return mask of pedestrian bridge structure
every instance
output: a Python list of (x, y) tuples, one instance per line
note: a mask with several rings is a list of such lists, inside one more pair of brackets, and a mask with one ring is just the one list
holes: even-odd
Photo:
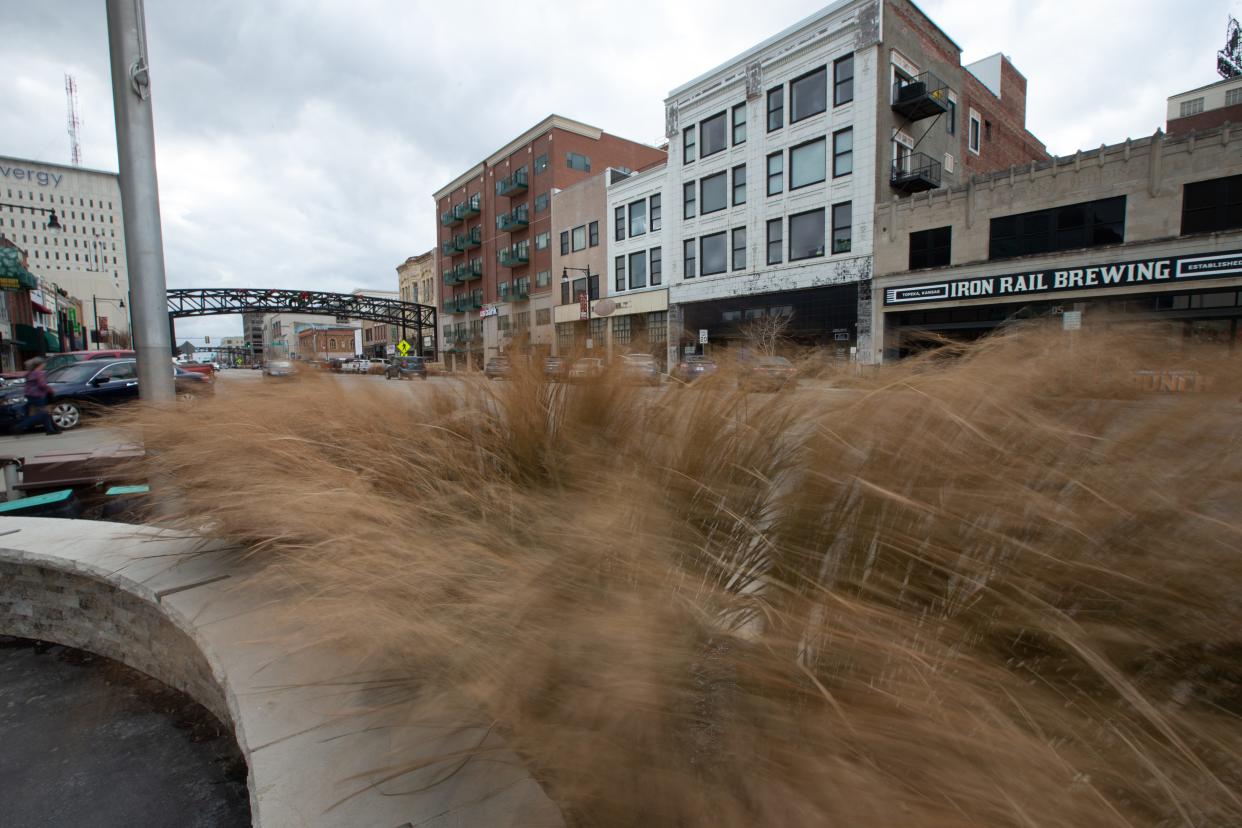
[(226, 289), (216, 288), (167, 289), (169, 323), (174, 335), (171, 341), (176, 342), (174, 320), (180, 317), (232, 314), (273, 314), (280, 313), (321, 314), (338, 320), (363, 319), (394, 325), (401, 329), (401, 336), (413, 346), (414, 352), (424, 355), (434, 355), (438, 349), (437, 336), (437, 309), (432, 306), (363, 295), (300, 290), (251, 288)]

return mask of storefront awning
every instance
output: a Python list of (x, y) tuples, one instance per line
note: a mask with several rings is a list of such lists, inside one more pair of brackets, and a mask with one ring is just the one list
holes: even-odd
[(45, 350), (49, 353), (53, 353), (61, 351), (61, 345), (58, 333), (44, 329), (42, 331), (45, 342)]
[(38, 289), (37, 278), (21, 265), (20, 251), (14, 248), (0, 247), (0, 290)]

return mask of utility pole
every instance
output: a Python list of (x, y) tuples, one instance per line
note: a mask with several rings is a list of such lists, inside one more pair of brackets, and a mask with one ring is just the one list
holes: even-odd
[(153, 119), (143, 0), (108, 0), (106, 5), (119, 167), (119, 175), (131, 293), (132, 344), (136, 352), (141, 400), (166, 401), (174, 399), (174, 379), (170, 364), (172, 345), (167, 300), (153, 128)]

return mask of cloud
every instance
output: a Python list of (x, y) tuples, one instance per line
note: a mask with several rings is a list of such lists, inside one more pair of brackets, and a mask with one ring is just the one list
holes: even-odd
[[(722, 1), (710, 6), (642, 0), (534, 0), (447, 5), (420, 0), (196, 0), (146, 0), (169, 286), (270, 286), (349, 291), (355, 287), (395, 288), (395, 265), (435, 244), (434, 191), (545, 115), (556, 112), (633, 139), (657, 142), (663, 131), (663, 100), (669, 91), (825, 5), (804, 0)], [(985, 7), (956, 0), (921, 0), (920, 5), (963, 49), (966, 62), (1003, 50), (1028, 78), (1028, 125), (1058, 154), (1148, 134), (1163, 125), (1166, 96), (1212, 81), (1227, 12), (1242, 16), (1242, 0), (1206, 0), (1185, 5), (1161, 0), (1092, 0), (1065, 14), (1065, 0), (994, 0)], [(68, 158), (62, 74), (70, 70), (78, 81), (86, 166), (116, 169), (105, 14), (98, 0), (17, 4), (5, 12), (7, 93), (0, 119), (5, 154), (63, 162)], [(178, 336), (239, 333), (237, 318), (181, 320)]]

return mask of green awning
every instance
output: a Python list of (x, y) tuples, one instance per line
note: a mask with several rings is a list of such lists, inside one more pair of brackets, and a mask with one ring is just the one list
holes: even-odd
[(61, 351), (61, 345), (59, 337), (55, 332), (44, 329), (42, 332), (45, 340), (45, 348), (47, 353), (54, 353)]
[(20, 253), (16, 248), (0, 247), (0, 290), (38, 289), (38, 282), (34, 275), (21, 265)]

